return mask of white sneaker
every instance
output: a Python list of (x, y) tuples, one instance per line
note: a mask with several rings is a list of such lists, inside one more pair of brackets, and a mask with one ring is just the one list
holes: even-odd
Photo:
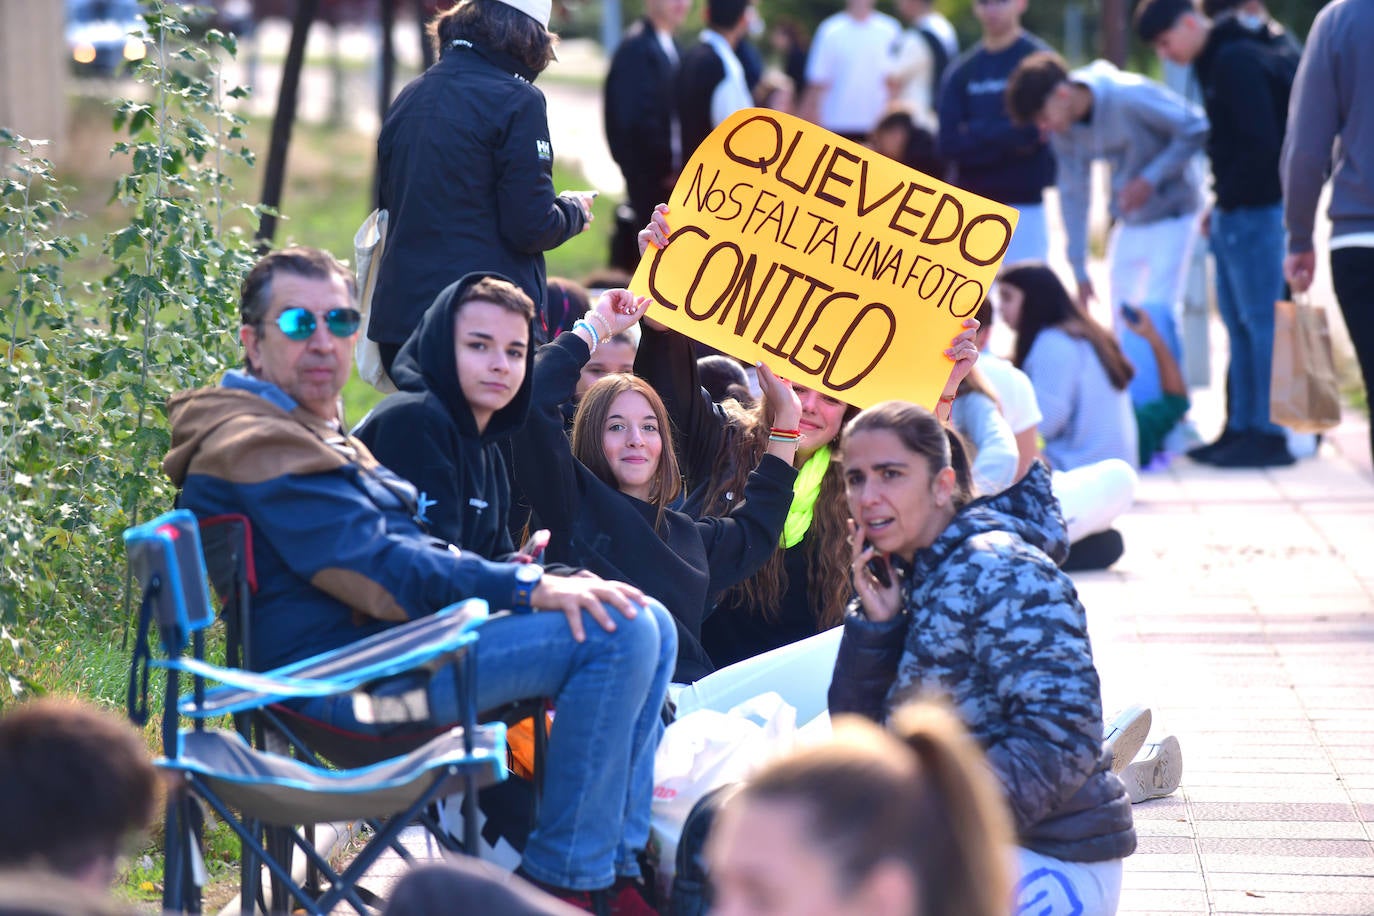
[(1148, 745), (1138, 758), (1127, 765), (1119, 774), (1127, 789), (1131, 802), (1135, 804), (1153, 798), (1169, 795), (1177, 789), (1181, 782), (1182, 768), (1181, 746), (1175, 736), (1167, 736), (1159, 742)]
[(1104, 734), (1103, 747), (1113, 753), (1112, 772), (1119, 774), (1124, 767), (1134, 759), (1144, 744), (1150, 730), (1152, 719), (1151, 711), (1146, 707), (1136, 704), (1124, 708), (1108, 723)]

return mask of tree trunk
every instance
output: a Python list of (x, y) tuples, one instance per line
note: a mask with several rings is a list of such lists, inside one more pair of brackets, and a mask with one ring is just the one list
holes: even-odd
[(435, 61), (435, 54), (426, 34), (426, 0), (413, 0), (414, 13), (419, 27), (419, 36), (423, 68), (427, 70)]
[[(395, 15), (392, 0), (380, 0), (380, 76), (378, 90), (378, 104), (379, 124), (384, 123), (393, 93), (396, 64), (393, 30)], [(374, 206), (380, 206), (380, 174), (377, 162), (374, 158), (373, 189)]]
[[(296, 113), (300, 78), (305, 59), (306, 43), (310, 27), (316, 16), (319, 0), (298, 0), (293, 21), (292, 34), (287, 57), (283, 67), (278, 103), (272, 126), (268, 158), (264, 173), (263, 206), (275, 209), (280, 208), (286, 170), (287, 155)], [(264, 214), (257, 233), (260, 250), (268, 248), (274, 239), (277, 219), (274, 215)]]
[(1128, 8), (1124, 0), (1105, 0), (1101, 3), (1102, 55), (1120, 69), (1125, 66), (1128, 49)]

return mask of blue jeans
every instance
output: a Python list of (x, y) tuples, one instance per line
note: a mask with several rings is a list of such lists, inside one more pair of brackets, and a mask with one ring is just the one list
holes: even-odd
[(1274, 332), (1274, 303), (1283, 295), (1284, 281), (1282, 271), (1285, 243), (1281, 203), (1269, 206), (1213, 211), (1211, 223), (1211, 247), (1215, 257), (1218, 311), (1229, 336), (1230, 356), (1227, 378), (1229, 399), (1228, 431), (1282, 434), (1282, 429), (1270, 421), (1270, 385)]
[(1044, 262), (1048, 259), (1049, 247), (1048, 231), (1045, 211), (1043, 203), (1012, 205), (1020, 212), (1018, 222), (1002, 262), (1005, 267), (1024, 261)]
[[(477, 708), (492, 709), (517, 700), (552, 696), (555, 704), (539, 818), (524, 852), (522, 868), (538, 881), (578, 891), (610, 887), (617, 875), (638, 876), (637, 854), (648, 842), (654, 756), (663, 729), (661, 711), (676, 659), (677, 637), (673, 618), (658, 602), (650, 601), (632, 621), (611, 610), (618, 629), (610, 634), (585, 615), (586, 642), (574, 643), (563, 613), (500, 616), (481, 624), (476, 650)], [(351, 697), (330, 697), (301, 705), (304, 714), (356, 732), (370, 730), (353, 718)], [(451, 667), (435, 673), (428, 690), (432, 715), (438, 723), (459, 719)]]

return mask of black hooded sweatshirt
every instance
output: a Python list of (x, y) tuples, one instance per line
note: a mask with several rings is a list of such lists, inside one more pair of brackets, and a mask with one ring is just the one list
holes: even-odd
[(1283, 200), (1278, 164), (1286, 128), (1289, 97), (1300, 56), (1291, 37), (1272, 22), (1259, 31), (1248, 28), (1231, 15), (1216, 18), (1194, 66), (1210, 124), (1208, 144), (1217, 207), (1224, 210), (1278, 205)]
[(484, 277), (508, 279), (488, 271), (470, 273), (441, 291), (397, 356), (390, 375), (400, 391), (385, 398), (354, 431), (384, 466), (412, 483), (421, 493), (421, 514), (431, 534), (488, 559), (508, 559), (514, 551), (506, 519), (512, 503), (509, 470), (502, 452), (502, 443), (524, 424), (531, 400), (533, 337), (526, 358), (526, 372), (517, 393), (508, 405), (495, 412), (481, 434), (458, 382), (453, 325), (460, 292)]
[[(514, 439), (516, 477), (538, 518), (552, 533), (546, 556), (549, 560), (587, 568), (602, 577), (628, 582), (663, 603), (677, 622), (679, 646), (674, 681), (688, 684), (710, 673), (714, 667), (700, 643), (701, 624), (711, 596), (751, 576), (766, 562), (778, 544), (791, 502), (796, 471), (786, 462), (767, 454), (745, 483), (744, 498), (725, 517), (696, 519), (678, 511), (664, 510), (660, 521), (657, 507), (620, 492), (574, 458), (564, 427), (561, 406), (572, 398), (580, 370), (589, 358), (588, 345), (576, 334), (563, 334), (539, 349), (535, 359), (533, 401), (528, 423)], [(664, 430), (664, 448), (673, 447)]]

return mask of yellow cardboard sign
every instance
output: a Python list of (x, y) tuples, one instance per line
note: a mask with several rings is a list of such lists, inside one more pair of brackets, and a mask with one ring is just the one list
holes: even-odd
[(651, 247), (639, 264), (630, 289), (655, 301), (648, 315), (681, 333), (747, 361), (764, 361), (780, 375), (861, 407), (896, 398), (934, 407), (951, 368), (942, 351), (981, 304), (1003, 257), (1017, 221), (1017, 211), (937, 180), (803, 120), (775, 111), (745, 108), (720, 124), (694, 152), (669, 200), (670, 245), (661, 250)]

